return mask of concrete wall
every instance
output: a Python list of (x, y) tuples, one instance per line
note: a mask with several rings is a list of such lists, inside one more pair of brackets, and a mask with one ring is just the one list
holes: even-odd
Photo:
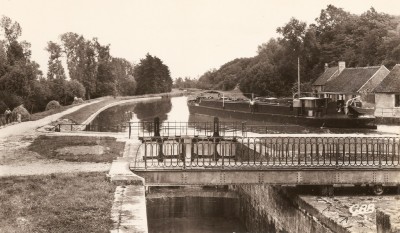
[(239, 215), (249, 232), (290, 232), (303, 233), (312, 232), (327, 233), (332, 231), (319, 222), (304, 210), (300, 209), (296, 203), (283, 192), (280, 188), (266, 185), (242, 185), (231, 187), (239, 193), (240, 209)]
[(394, 94), (380, 93), (376, 93), (375, 96), (376, 102), (375, 111), (374, 115), (377, 117), (390, 118), (400, 118), (400, 108), (398, 107), (394, 107), (395, 99), (394, 101), (395, 96)]

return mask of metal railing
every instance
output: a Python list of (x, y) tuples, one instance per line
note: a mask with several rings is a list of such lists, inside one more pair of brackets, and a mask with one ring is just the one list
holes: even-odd
[(295, 125), (290, 126), (286, 125), (277, 125), (255, 124), (249, 124), (246, 122), (221, 122), (216, 116), (213, 122), (193, 122), (195, 121), (187, 122), (164, 122), (160, 123), (159, 119), (155, 117), (154, 121), (129, 122), (129, 138), (134, 135), (139, 137), (166, 136), (224, 136), (235, 137), (240, 136), (244, 137), (247, 136), (248, 132), (252, 132), (262, 134), (275, 133), (283, 128), (292, 127), (299, 127)]
[(248, 169), (291, 168), (348, 168), (352, 167), (385, 168), (400, 168), (400, 137), (374, 137), (362, 136), (360, 137), (267, 137), (259, 138), (237, 137), (196, 137), (190, 138), (154, 137), (142, 138), (142, 146), (136, 156), (135, 162), (133, 165), (134, 169), (182, 169), (205, 168), (227, 169), (231, 168)]
[(376, 108), (374, 113), (375, 117), (400, 117), (400, 108)]
[(273, 125), (253, 124), (249, 124), (245, 122), (221, 122), (216, 118), (211, 122), (161, 122), (157, 117), (153, 121), (149, 121), (127, 122), (126, 124), (114, 125), (79, 124), (71, 123), (59, 123), (54, 129), (59, 132), (74, 131), (85, 131), (108, 132), (128, 132), (130, 138), (133, 136), (141, 137), (164, 136), (243, 136), (247, 136), (248, 131), (262, 134), (273, 133), (284, 127), (289, 127), (286, 125)]
[(107, 125), (87, 124), (66, 123), (60, 123), (54, 128), (57, 132), (78, 131), (84, 131), (105, 132), (124, 132), (128, 131), (129, 127), (129, 124), (113, 125)]

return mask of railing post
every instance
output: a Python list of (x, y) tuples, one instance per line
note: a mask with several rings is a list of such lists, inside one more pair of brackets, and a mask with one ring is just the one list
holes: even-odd
[(159, 137), (160, 135), (160, 131), (159, 133), (160, 129), (160, 124), (159, 117), (155, 117), (154, 120), (154, 129), (153, 127), (154, 135), (152, 136)]
[(127, 122), (129, 123), (129, 140), (131, 137), (131, 122)]
[(147, 170), (147, 144), (145, 140), (144, 144), (145, 142), (144, 147), (145, 145), (145, 154), (144, 158), (145, 166), (145, 170)]
[(213, 132), (213, 137), (217, 137), (221, 136), (219, 134), (219, 121), (218, 117), (214, 117)]
[(70, 125), (71, 127), (70, 131), (74, 130), (73, 129), (73, 128), (72, 124), (73, 126), (72, 122)]

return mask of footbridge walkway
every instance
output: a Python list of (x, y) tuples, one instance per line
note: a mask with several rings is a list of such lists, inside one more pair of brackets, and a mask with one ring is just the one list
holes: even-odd
[(230, 136), (220, 136), (218, 120), (211, 135), (160, 135), (159, 125), (154, 124), (154, 136), (140, 136), (141, 144), (135, 155), (131, 155), (135, 158), (130, 164), (131, 171), (144, 178), (147, 186), (174, 185), (215, 185), (248, 184), (299, 185), (344, 185), (348, 184), (363, 185), (400, 185), (400, 137), (357, 135), (329, 136), (329, 134), (312, 136), (284, 135), (275, 134), (262, 137)]

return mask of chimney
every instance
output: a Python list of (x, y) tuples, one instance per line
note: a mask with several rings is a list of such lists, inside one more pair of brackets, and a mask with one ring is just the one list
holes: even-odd
[(345, 62), (343, 61), (339, 61), (338, 63), (339, 75), (346, 67)]
[(328, 63), (325, 63), (324, 70), (325, 73), (328, 68), (329, 68)]

